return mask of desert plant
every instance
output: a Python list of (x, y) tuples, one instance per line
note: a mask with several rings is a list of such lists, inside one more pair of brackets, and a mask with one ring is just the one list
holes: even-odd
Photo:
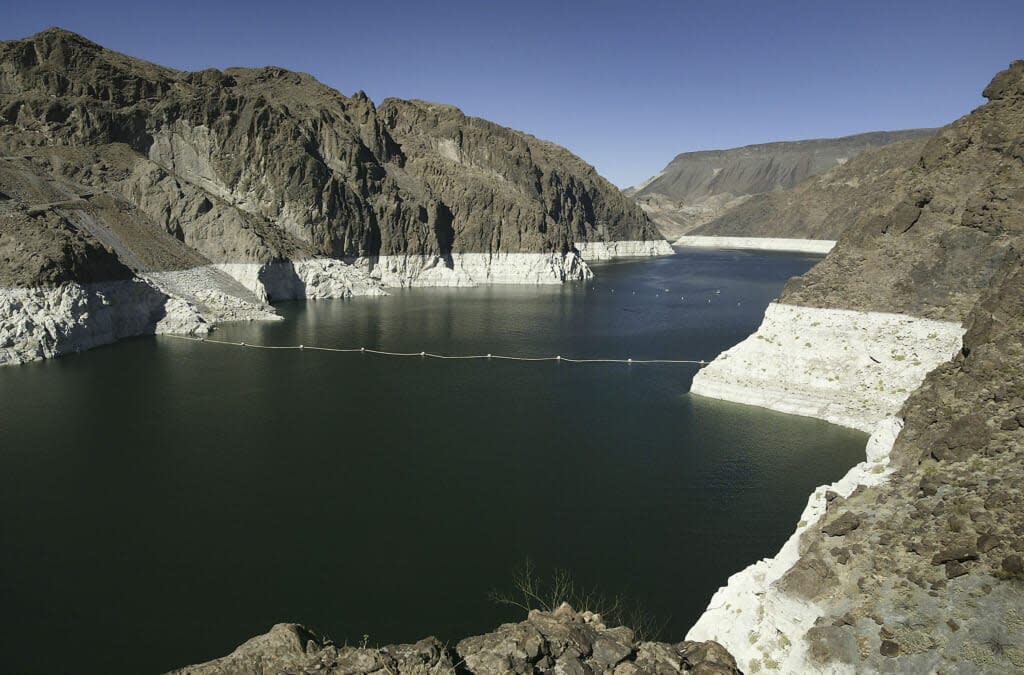
[(548, 576), (539, 575), (533, 562), (528, 559), (512, 574), (512, 589), (508, 591), (492, 590), (489, 594), (490, 599), (499, 604), (516, 607), (528, 612), (534, 609), (551, 612), (565, 602), (578, 611), (589, 611), (600, 615), (606, 625), (622, 625), (630, 627), (639, 641), (656, 640), (666, 627), (669, 619), (660, 619), (644, 609), (638, 602), (629, 601), (620, 595), (610, 596), (596, 587), (588, 588), (579, 585), (568, 570), (557, 568)]

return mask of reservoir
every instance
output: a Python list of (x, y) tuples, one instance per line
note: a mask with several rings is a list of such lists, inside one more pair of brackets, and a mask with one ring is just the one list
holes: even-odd
[[(863, 457), (866, 435), (822, 422), (687, 395), (696, 366), (454, 361), (306, 351), (267, 351), (149, 336), (51, 361), (0, 369), (0, 640), (9, 672), (158, 672), (222, 655), (277, 622), (298, 621), (342, 644), (410, 642), (431, 635), (450, 642), (525, 618), (523, 611), (491, 601), (489, 592), (510, 590), (514, 571), (529, 559), (542, 577), (564, 568), (582, 587), (628, 598), (665, 625), (660, 640), (679, 641), (729, 575), (776, 551), (790, 535), (813, 487), (837, 479)], [(752, 333), (787, 278), (810, 269), (817, 256), (745, 251), (687, 251), (672, 257), (594, 264), (595, 280), (560, 286), (393, 290), (389, 297), (281, 304), (284, 322), (223, 325), (213, 337), (253, 344), (358, 347), (395, 351), (591, 358), (708, 360)]]

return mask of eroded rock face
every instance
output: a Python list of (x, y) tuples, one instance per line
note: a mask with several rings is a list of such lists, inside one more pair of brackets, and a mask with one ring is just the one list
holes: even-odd
[[(4, 146), (11, 152), (30, 152), (51, 174), (116, 193), (170, 233), (215, 263), (265, 262), (313, 256), (349, 258), (389, 255), (447, 255), (463, 253), (567, 253), (575, 242), (657, 239), (657, 234), (644, 214), (588, 165), (560, 147), (464, 114), (451, 106), (389, 99), (378, 110), (364, 94), (346, 97), (309, 76), (272, 67), (182, 73), (117, 54), (66, 31), (52, 29), (27, 39), (0, 44), (0, 119)], [(68, 147), (90, 147), (92, 155), (69, 156)]]
[[(837, 504), (818, 531), (809, 531), (801, 540), (802, 559), (783, 577), (779, 587), (814, 603), (824, 611), (807, 636), (820, 668), (840, 659), (856, 670), (889, 668), (899, 672), (1017, 672), (1024, 668), (1024, 643), (1020, 638), (1024, 624), (1024, 576), (1007, 560), (1024, 553), (1024, 433), (1016, 417), (1024, 408), (1024, 269), (1019, 253), (1014, 253), (968, 318), (962, 354), (933, 371), (903, 408), (905, 427), (890, 455), (897, 472), (886, 482)], [(839, 527), (856, 515), (858, 528)]]
[(482, 119), (467, 117), (455, 107), (425, 102), (386, 99), (378, 111), (391, 135), (398, 141), (407, 158), (403, 167), (406, 177), (414, 177), (426, 192), (444, 206), (455, 250), (520, 252), (543, 250), (566, 250), (578, 242), (654, 240), (661, 239), (638, 207), (599, 176), (593, 168), (559, 146), (499, 126)]
[(384, 674), (471, 673), (479, 675), (503, 675), (545, 673), (639, 675), (667, 675), (686, 672), (696, 675), (740, 675), (733, 658), (722, 646), (714, 642), (682, 642), (673, 644), (637, 641), (629, 627), (607, 628), (599, 616), (588, 612), (578, 613), (566, 604), (551, 612), (531, 611), (527, 620), (514, 624), (505, 624), (494, 632), (461, 640), (453, 652), (432, 637), (410, 645), (391, 645), (381, 648), (339, 647), (321, 639), (304, 627), (293, 624), (278, 624), (267, 634), (251, 639), (223, 658), (174, 671), (172, 675), (227, 675), (262, 672), (272, 673)]
[(689, 637), (717, 639), (732, 649), (743, 668), (773, 664), (785, 672), (1021, 672), (1024, 668), (1024, 592), (1019, 561), (1024, 553), (1024, 210), (1024, 154), (1024, 62), (1015, 62), (985, 90), (991, 102), (942, 130), (925, 145), (917, 162), (889, 179), (892, 199), (857, 215), (823, 263), (788, 284), (780, 300), (818, 312), (855, 311), (893, 312), (963, 325), (962, 349), (930, 371), (902, 405), (882, 453), (874, 435), (868, 446), (868, 462), (852, 469), (832, 493), (821, 487), (812, 497), (795, 533), (778, 555), (731, 577)]
[[(0, 43), (0, 290), (145, 278), (162, 293), (198, 310), (206, 323), (272, 317), (267, 301), (383, 294), (383, 285), (475, 285), (481, 283), (552, 283), (589, 278), (590, 272), (575, 245), (628, 240), (636, 252), (671, 253), (643, 212), (581, 160), (557, 146), (461, 113), (450, 106), (390, 99), (379, 109), (361, 92), (349, 98), (305, 75), (273, 67), (184, 73), (118, 54), (67, 31), (51, 29), (25, 39)], [(20, 331), (26, 342), (9, 347), (9, 354), (51, 354), (52, 348), (31, 343), (31, 332)], [(0, 308), (0, 325), (22, 320)], [(658, 240), (662, 248), (643, 245)]]
[(84, 284), (74, 282), (47, 288), (30, 288), (0, 289), (0, 365), (13, 364), (75, 352), (110, 343), (126, 337), (155, 333), (206, 334), (211, 327), (194, 305), (166, 294), (152, 284), (140, 278)]
[(964, 321), (989, 286), (1014, 246), (1019, 246), (1024, 230), (1024, 98), (1018, 82), (1024, 77), (1024, 62), (1018, 61), (994, 80), (999, 97), (939, 131), (927, 142), (909, 171), (895, 173), (886, 186), (892, 197), (879, 208), (850, 213), (851, 220), (830, 256), (806, 274), (790, 281), (779, 299), (783, 302), (810, 306), (905, 313), (939, 320)]

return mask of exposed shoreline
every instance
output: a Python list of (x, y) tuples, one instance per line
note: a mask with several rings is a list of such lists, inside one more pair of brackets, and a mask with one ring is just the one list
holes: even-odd
[(873, 434), (880, 420), (894, 414), (934, 367), (952, 357), (960, 347), (964, 329), (959, 323), (929, 320), (898, 314), (815, 308), (773, 303), (768, 306), (762, 323), (753, 335), (721, 354), (695, 376), (690, 393), (819, 419)]
[(674, 246), (698, 248), (731, 249), (798, 252), (824, 255), (829, 253), (836, 244), (835, 240), (800, 239), (792, 238), (749, 237), (727, 236), (701, 236), (692, 235), (681, 237), (673, 242)]
[[(839, 481), (817, 487), (810, 496), (794, 531), (775, 556), (763, 559), (730, 576), (726, 584), (713, 595), (706, 610), (686, 634), (686, 640), (715, 640), (727, 648), (744, 672), (754, 672), (769, 663), (775, 663), (780, 672), (804, 673), (822, 672), (821, 664), (813, 661), (803, 636), (825, 612), (816, 605), (788, 595), (776, 587), (775, 583), (800, 559), (800, 539), (804, 533), (817, 525), (826, 512), (829, 499), (849, 497), (859, 486), (874, 486), (886, 481), (892, 472), (889, 462), (890, 452), (903, 424), (898, 417), (888, 417), (880, 422), (866, 444), (866, 459), (853, 467)], [(832, 664), (830, 673), (855, 673), (855, 666), (842, 667)]]
[[(848, 496), (859, 486), (880, 485), (891, 475), (890, 454), (904, 421), (897, 416), (902, 405), (930, 371), (953, 356), (961, 346), (964, 329), (960, 324), (922, 319), (905, 315), (802, 307), (772, 303), (758, 331), (714, 360), (694, 378), (692, 393), (821, 419), (871, 433), (865, 448), (866, 458), (835, 483), (815, 488), (794, 532), (775, 556), (763, 559), (736, 573), (713, 595), (706, 610), (687, 634), (686, 640), (715, 639), (732, 652), (742, 670), (750, 673), (772, 662), (783, 672), (820, 672), (821, 664), (812, 661), (803, 635), (824, 612), (815, 605), (784, 593), (774, 585), (800, 558), (800, 535), (819, 523), (831, 498)], [(830, 672), (853, 672), (855, 667), (832, 664)]]
[(665, 240), (590, 243), (582, 246), (585, 252), (549, 253), (465, 253), (447, 257), (427, 256), (384, 256), (347, 262), (329, 258), (263, 263), (230, 263), (206, 265), (182, 270), (139, 273), (132, 279), (88, 284), (70, 283), (50, 287), (0, 288), (0, 365), (12, 365), (84, 350), (138, 335), (169, 333), (200, 335), (209, 333), (217, 324), (237, 321), (282, 320), (269, 303), (286, 300), (346, 298), (356, 296), (385, 296), (389, 287), (472, 287), (487, 284), (544, 285), (593, 278), (585, 259), (606, 260), (621, 257), (668, 255), (675, 253)]

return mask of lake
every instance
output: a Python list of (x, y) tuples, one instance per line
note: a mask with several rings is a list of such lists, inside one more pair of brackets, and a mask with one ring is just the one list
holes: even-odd
[[(492, 602), (489, 591), (511, 589), (513, 572), (529, 558), (542, 576), (565, 568), (580, 585), (629, 598), (666, 623), (661, 639), (679, 641), (729, 575), (782, 546), (814, 486), (836, 480), (863, 457), (866, 435), (825, 423), (686, 395), (697, 366), (455, 361), (302, 351), (266, 351), (148, 336), (61, 359), (0, 369), (0, 643), (9, 672), (156, 672), (220, 656), (279, 621), (297, 621), (348, 644), (410, 642), (431, 634), (450, 642), (525, 617), (522, 611)], [(596, 279), (562, 286), (394, 290), (389, 297), (281, 304), (285, 322), (225, 325), (213, 336), (236, 341), (472, 354), (710, 360), (757, 329), (763, 310), (790, 276), (807, 271), (817, 257), (783, 253), (688, 251), (672, 257), (594, 265)]]

